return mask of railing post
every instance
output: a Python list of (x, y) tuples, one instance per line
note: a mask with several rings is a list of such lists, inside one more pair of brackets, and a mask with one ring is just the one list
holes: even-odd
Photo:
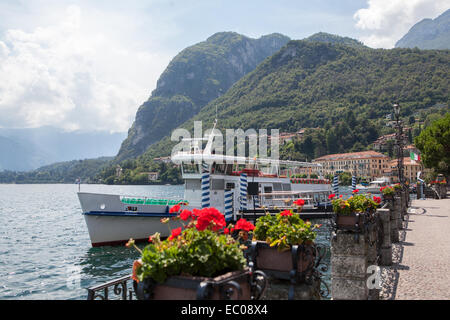
[(394, 200), (390, 201), (388, 201), (389, 205), (390, 213), (390, 225), (391, 243), (395, 243), (399, 242), (398, 216), (400, 213), (400, 201), (399, 197), (394, 197)]
[(392, 265), (392, 255), (391, 232), (391, 228), (390, 209), (377, 209), (377, 212), (380, 217), (382, 225), (383, 231), (383, 239), (380, 240), (382, 241), (381, 250), (380, 265), (384, 266), (388, 266)]
[[(401, 221), (404, 221), (404, 218), (407, 213), (408, 203), (407, 195), (406, 190), (402, 190), (400, 194), (401, 200)], [(403, 223), (401, 222), (399, 226), (399, 229), (402, 230), (403, 228)]]
[(341, 230), (337, 230), (332, 238), (331, 245), (331, 294), (333, 300), (367, 300), (369, 296), (369, 292), (367, 284), (368, 252), (368, 247), (367, 234)]
[[(375, 212), (374, 216), (374, 220), (368, 224), (368, 228), (366, 229), (367, 239), (369, 243), (368, 247), (367, 262), (368, 267), (371, 266), (378, 266), (378, 246), (380, 239), (378, 239), (379, 228), (382, 228), (381, 223), (379, 219), (378, 212)], [(378, 300), (379, 298), (380, 289), (375, 286), (369, 286), (367, 282), (368, 290), (368, 300)], [(366, 274), (368, 271), (366, 269)]]

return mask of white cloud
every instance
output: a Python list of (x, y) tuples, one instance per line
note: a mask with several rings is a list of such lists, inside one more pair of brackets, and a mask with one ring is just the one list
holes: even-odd
[[(128, 21), (121, 21), (113, 18), (100, 22), (95, 20), (95, 13), (89, 11), (85, 16), (79, 6), (72, 6), (66, 8), (58, 23), (48, 26), (36, 27), (29, 31), (18, 29), (8, 29), (0, 40), (0, 127), (36, 127), (44, 125), (50, 125), (67, 129), (125, 131), (130, 127), (138, 107), (147, 99), (159, 76), (169, 62), (170, 56), (152, 52), (134, 45), (133, 40), (125, 38), (116, 31), (130, 26)], [(115, 27), (98, 28), (104, 24)]]
[(354, 15), (356, 22), (356, 27), (361, 30), (363, 34), (360, 38), (366, 45), (376, 48), (392, 48), (399, 39), (416, 23), (425, 18), (435, 18), (449, 8), (450, 5), (448, 0), (367, 0), (368, 8), (359, 9)]

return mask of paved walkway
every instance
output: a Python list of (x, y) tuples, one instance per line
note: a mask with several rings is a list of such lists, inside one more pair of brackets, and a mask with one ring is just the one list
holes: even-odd
[(404, 222), (405, 228), (401, 234), (401, 242), (398, 244), (399, 254), (398, 260), (395, 267), (397, 275), (396, 287), (394, 291), (394, 299), (399, 300), (406, 299), (410, 300), (417, 299), (423, 300), (434, 299), (450, 299), (450, 198), (439, 200), (413, 200), (410, 209), (409, 220)]

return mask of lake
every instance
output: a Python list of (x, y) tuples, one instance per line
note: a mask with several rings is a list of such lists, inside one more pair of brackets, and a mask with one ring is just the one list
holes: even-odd
[[(124, 246), (92, 248), (87, 229), (81, 210), (77, 195), (78, 185), (58, 184), (8, 185), (0, 183), (0, 299), (87, 299), (87, 288), (131, 273), (132, 262), (139, 257), (137, 252)], [(97, 185), (81, 185), (81, 191), (159, 198), (183, 198), (183, 185), (173, 186), (119, 186)], [(324, 224), (318, 235), (318, 243), (329, 246), (330, 226), (324, 218), (316, 222)], [(329, 283), (329, 270), (323, 278)]]

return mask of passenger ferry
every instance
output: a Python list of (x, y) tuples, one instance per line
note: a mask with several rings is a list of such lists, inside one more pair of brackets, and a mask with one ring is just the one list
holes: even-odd
[[(160, 222), (160, 218), (173, 217), (169, 212), (171, 207), (178, 205), (183, 209), (214, 207), (224, 213), (227, 221), (235, 221), (239, 212), (264, 208), (272, 209), (293, 208), (292, 202), (300, 198), (305, 200), (304, 210), (323, 210), (323, 205), (331, 207), (327, 196), (331, 193), (330, 181), (323, 179), (300, 179), (291, 177), (294, 167), (314, 167), (320, 175), (322, 165), (305, 162), (218, 155), (210, 151), (213, 137), (209, 137), (205, 150), (201, 152), (197, 143), (193, 143), (190, 151), (177, 153), (171, 157), (173, 162), (180, 164), (184, 181), (184, 199), (156, 199), (145, 197), (78, 192), (79, 198), (91, 241), (92, 246), (114, 245), (124, 243), (130, 238), (137, 240), (145, 240), (157, 231), (164, 237), (169, 235), (169, 228)], [(170, 220), (171, 228), (178, 227), (179, 222)]]

